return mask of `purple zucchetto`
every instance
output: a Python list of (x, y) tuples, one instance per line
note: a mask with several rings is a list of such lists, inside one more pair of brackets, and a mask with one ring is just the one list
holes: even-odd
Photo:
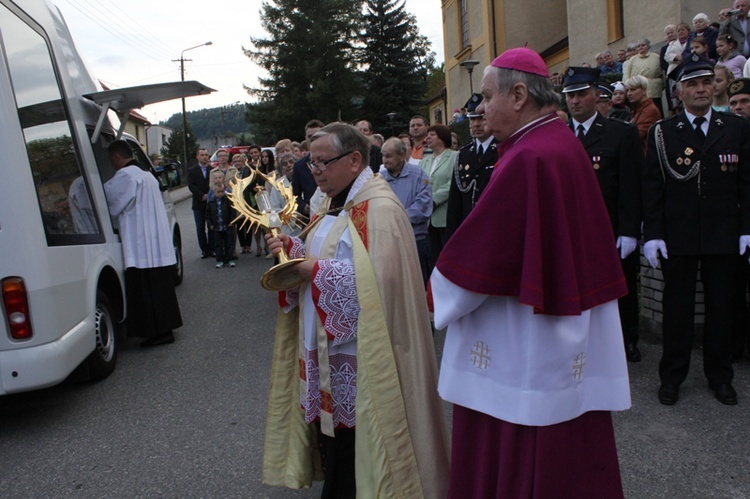
[(491, 65), (495, 67), (520, 71), (541, 76), (547, 78), (549, 77), (548, 69), (541, 56), (536, 52), (530, 49), (524, 47), (508, 49), (492, 61)]

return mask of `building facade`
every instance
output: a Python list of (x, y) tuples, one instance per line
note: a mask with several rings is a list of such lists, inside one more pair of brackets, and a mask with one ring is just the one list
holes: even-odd
[[(607, 49), (615, 53), (637, 39), (645, 37), (651, 40), (653, 49), (663, 42), (663, 30), (666, 25), (684, 21), (692, 25), (692, 18), (701, 11), (714, 21), (723, 7), (731, 7), (731, 0), (719, 3), (709, 0), (552, 0), (532, 2), (493, 0), (442, 0), (447, 109), (460, 108), (469, 98), (472, 89), (479, 91), (484, 68), (498, 55), (508, 48), (526, 46), (542, 54), (551, 72), (563, 72), (568, 65), (579, 65), (584, 61), (594, 65), (596, 54)], [(468, 71), (465, 61), (478, 61), (472, 72)]]

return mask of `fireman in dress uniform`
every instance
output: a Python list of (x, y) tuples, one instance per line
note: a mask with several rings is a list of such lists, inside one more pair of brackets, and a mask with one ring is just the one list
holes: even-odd
[(446, 222), (447, 234), (449, 238), (472, 210), (489, 181), (498, 159), (497, 141), (485, 127), (485, 119), (483, 115), (477, 113), (476, 109), (483, 100), (483, 96), (478, 93), (474, 93), (466, 104), (467, 114), (470, 121), (470, 130), (472, 141), (460, 148), (450, 185)]
[[(750, 351), (750, 317), (748, 313), (747, 290), (750, 283), (750, 264), (747, 259), (741, 259), (741, 268), (738, 281), (739, 288), (736, 296), (737, 302), (735, 313), (736, 323), (733, 331), (732, 342), (733, 360), (741, 359), (746, 351)], [(740, 78), (733, 81), (728, 88), (728, 92), (731, 112), (747, 120), (750, 119), (748, 102), (750, 102), (750, 78)]]
[(569, 67), (565, 72), (563, 91), (571, 117), (569, 125), (582, 143), (590, 159), (607, 208), (619, 252), (629, 294), (618, 300), (619, 311), (627, 360), (634, 362), (641, 361), (641, 355), (637, 345), (638, 341), (639, 313), (637, 287), (639, 268), (639, 254), (637, 246), (641, 228), (641, 202), (640, 195), (643, 160), (641, 141), (635, 126), (620, 120), (608, 118), (598, 110), (597, 104), (601, 96), (601, 90), (598, 86), (599, 68)]
[(685, 111), (655, 123), (649, 131), (648, 151), (643, 174), (644, 235), (644, 255), (654, 269), (660, 262), (664, 279), (663, 306), (663, 352), (659, 370), (661, 385), (658, 393), (661, 404), (672, 405), (679, 399), (679, 386), (686, 378), (689, 368), (693, 339), (696, 279), (699, 264), (704, 291), (705, 319), (703, 342), (704, 373), (717, 399), (725, 405), (737, 405), (737, 395), (731, 384), (733, 379), (731, 340), (737, 276), (740, 260), (738, 252), (745, 255), (750, 245), (750, 126), (746, 120), (711, 108), (715, 88), (713, 62), (693, 54), (669, 75), (677, 82)]

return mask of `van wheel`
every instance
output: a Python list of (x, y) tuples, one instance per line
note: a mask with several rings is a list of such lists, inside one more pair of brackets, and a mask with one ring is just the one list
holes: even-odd
[(116, 326), (112, 309), (108, 297), (100, 290), (98, 290), (95, 314), (95, 323), (96, 345), (95, 350), (91, 353), (87, 359), (87, 363), (90, 377), (93, 381), (104, 379), (114, 371), (117, 359)]
[(181, 239), (179, 233), (176, 233), (173, 237), (173, 245), (175, 253), (176, 261), (174, 272), (174, 286), (180, 285), (183, 280), (184, 270), (184, 264), (182, 256), (181, 247)]

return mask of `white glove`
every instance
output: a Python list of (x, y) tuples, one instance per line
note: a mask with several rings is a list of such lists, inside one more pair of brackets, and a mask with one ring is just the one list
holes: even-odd
[(661, 252), (663, 258), (668, 260), (667, 250), (666, 245), (664, 240), (658, 240), (656, 239), (647, 241), (644, 245), (644, 255), (653, 269), (658, 266), (658, 253)]
[(742, 255), (749, 249), (750, 249), (750, 235), (741, 235), (739, 241), (739, 254)]
[(620, 249), (620, 255), (621, 259), (625, 259), (635, 250), (637, 246), (637, 242), (636, 238), (625, 236), (618, 236), (616, 243), (616, 248)]

